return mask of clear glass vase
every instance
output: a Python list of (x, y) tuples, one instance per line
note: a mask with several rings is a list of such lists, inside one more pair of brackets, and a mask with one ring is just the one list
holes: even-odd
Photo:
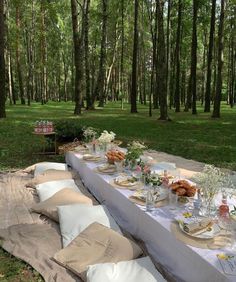
[(215, 196), (210, 196), (212, 197), (202, 197), (202, 201), (201, 205), (200, 212), (199, 212), (201, 216), (209, 217), (213, 217), (216, 216), (217, 210), (217, 208), (215, 202)]
[(137, 160), (136, 159), (134, 160), (129, 160), (129, 168), (132, 172), (133, 171), (136, 169), (137, 165)]

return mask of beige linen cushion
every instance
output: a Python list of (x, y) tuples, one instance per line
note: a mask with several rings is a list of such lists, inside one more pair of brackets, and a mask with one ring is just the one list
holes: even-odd
[(72, 188), (65, 188), (56, 193), (51, 197), (50, 198), (31, 207), (31, 210), (35, 211), (35, 212), (43, 214), (47, 216), (53, 220), (59, 223), (59, 219), (57, 210), (57, 206), (65, 205), (78, 204), (78, 203), (92, 205), (93, 203), (91, 199), (84, 195), (71, 189)]
[(28, 187), (36, 188), (35, 187), (35, 186), (43, 183), (51, 181), (69, 179), (73, 179), (76, 175), (76, 173), (72, 171), (65, 171), (53, 169), (50, 169), (43, 172), (43, 173), (36, 176), (29, 182), (25, 185)]
[(142, 254), (142, 250), (137, 244), (111, 229), (101, 224), (95, 222), (90, 225), (83, 231), (65, 248), (61, 250), (54, 255), (54, 259), (59, 263), (83, 278), (83, 280), (86, 276), (87, 267), (94, 264), (111, 262), (116, 263), (120, 261), (126, 261), (134, 259), (138, 257)]

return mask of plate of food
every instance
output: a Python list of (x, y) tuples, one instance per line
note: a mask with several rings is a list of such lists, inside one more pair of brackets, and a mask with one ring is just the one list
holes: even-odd
[(102, 158), (100, 156), (88, 154), (84, 154), (86, 155), (83, 155), (83, 160), (88, 161), (94, 162), (98, 162), (102, 160)]
[(119, 176), (114, 179), (114, 183), (119, 186), (126, 187), (132, 187), (137, 185), (138, 183), (137, 179), (135, 177), (129, 176)]
[(188, 217), (177, 218), (177, 220), (179, 224), (180, 229), (186, 234), (192, 237), (200, 239), (211, 239), (218, 235), (221, 230), (220, 227), (209, 218), (193, 218), (192, 216)]
[[(146, 197), (147, 191), (145, 190), (138, 190), (133, 193), (132, 197), (144, 202), (146, 202)], [(155, 191), (154, 194), (154, 199), (155, 203), (156, 203), (163, 200), (167, 198), (167, 194), (166, 193), (162, 193), (158, 191)]]
[(107, 174), (113, 174), (117, 172), (116, 167), (115, 165), (109, 164), (105, 164), (98, 166), (96, 169), (98, 173)]

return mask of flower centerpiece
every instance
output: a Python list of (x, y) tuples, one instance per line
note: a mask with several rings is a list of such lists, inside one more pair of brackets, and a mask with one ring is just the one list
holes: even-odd
[(83, 134), (85, 141), (88, 144), (86, 145), (89, 150), (90, 153), (96, 153), (96, 139), (97, 133), (96, 129), (95, 129), (91, 127), (85, 127), (87, 128), (83, 128)]
[(202, 200), (202, 207), (201, 211), (202, 215), (204, 215), (208, 216), (213, 215), (216, 211), (215, 201), (215, 197), (220, 191), (224, 193), (224, 188), (227, 181), (228, 181), (225, 173), (224, 173), (218, 168), (212, 165), (205, 165), (202, 172), (198, 174), (194, 177), (194, 180), (200, 188), (203, 199)]
[(83, 128), (83, 136), (85, 140), (86, 143), (88, 143), (95, 140), (97, 135), (97, 133), (96, 129), (95, 129), (92, 127), (87, 127)]
[(146, 183), (152, 185), (154, 187), (160, 186), (162, 184), (162, 180), (160, 176), (161, 175), (159, 175), (156, 173), (150, 173), (148, 176), (147, 174)]
[(127, 148), (126, 161), (126, 165), (129, 165), (131, 169), (134, 169), (139, 161), (140, 161), (140, 157), (143, 153), (144, 149), (146, 149), (146, 146), (138, 141), (134, 141), (130, 144), (128, 144)]
[(111, 131), (109, 132), (106, 130), (104, 130), (101, 134), (99, 138), (98, 137), (98, 142), (102, 145), (104, 146), (104, 151), (107, 151), (107, 145), (112, 142), (115, 138), (116, 134), (115, 133)]

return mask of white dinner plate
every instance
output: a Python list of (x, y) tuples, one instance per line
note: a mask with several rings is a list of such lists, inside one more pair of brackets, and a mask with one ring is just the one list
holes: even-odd
[(137, 185), (139, 183), (136, 181), (131, 180), (134, 178), (130, 176), (120, 176), (114, 179), (114, 183), (119, 186), (126, 187), (132, 187)]
[(103, 159), (99, 156), (89, 154), (85, 154), (84, 156), (83, 154), (83, 160), (88, 161), (94, 162), (98, 162), (102, 160)]
[[(147, 191), (143, 190), (138, 190), (140, 191), (135, 191), (133, 195), (132, 196), (136, 198), (141, 200), (142, 201), (146, 201), (146, 195)], [(167, 194), (165, 193), (160, 192), (159, 194), (158, 192), (154, 194), (155, 199), (155, 203), (156, 203), (163, 200), (167, 198)]]
[(209, 231), (206, 231), (202, 233), (194, 235), (194, 234), (189, 233), (184, 230), (184, 227), (183, 222), (179, 222), (179, 226), (182, 231), (186, 234), (192, 237), (200, 239), (211, 239), (218, 235), (221, 229), (220, 228), (217, 224), (214, 223), (210, 228)]
[(112, 174), (110, 175), (117, 173), (116, 166), (114, 165), (108, 164), (104, 164), (100, 166), (99, 165), (96, 169), (96, 172), (104, 174)]

